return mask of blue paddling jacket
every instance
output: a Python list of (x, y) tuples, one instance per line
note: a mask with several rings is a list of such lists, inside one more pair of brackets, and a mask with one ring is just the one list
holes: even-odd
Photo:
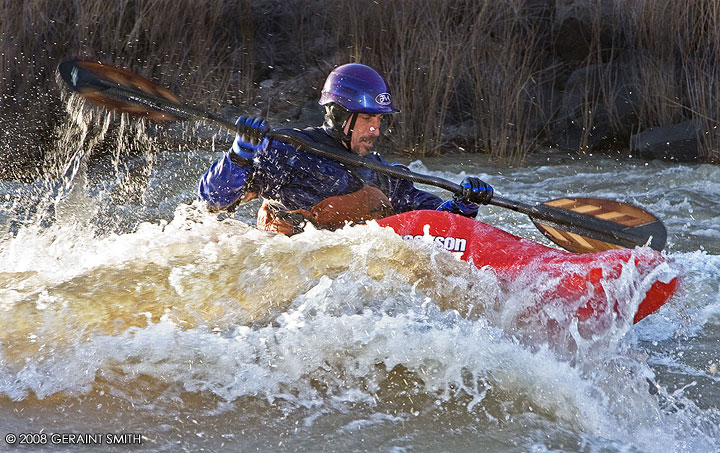
[[(452, 210), (454, 203), (446, 203), (438, 196), (416, 188), (412, 182), (383, 175), (366, 168), (349, 166), (327, 158), (311, 154), (274, 138), (267, 145), (256, 152), (252, 162), (243, 162), (231, 149), (219, 160), (215, 162), (201, 178), (198, 191), (199, 198), (207, 202), (211, 209), (233, 209), (237, 204), (259, 196), (286, 211), (309, 210), (330, 197), (353, 193), (366, 186), (376, 187), (386, 195), (396, 213), (425, 209), (434, 210), (443, 205), (443, 210)], [(290, 132), (301, 137), (310, 144), (317, 143), (334, 147), (339, 152), (350, 152), (325, 133), (321, 127), (312, 127)], [(366, 157), (387, 165), (385, 160), (377, 153), (372, 153)]]

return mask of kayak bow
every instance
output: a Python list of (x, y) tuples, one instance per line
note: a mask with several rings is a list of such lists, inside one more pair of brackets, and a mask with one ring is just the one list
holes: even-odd
[[(621, 278), (632, 279), (632, 286), (646, 291), (632, 319), (635, 323), (658, 310), (676, 291), (678, 284), (677, 275), (664, 282), (662, 276), (654, 277), (651, 272), (666, 261), (662, 254), (649, 248), (635, 249), (616, 249), (593, 253), (578, 254), (548, 247), (539, 243), (518, 237), (495, 227), (458, 215), (437, 211), (412, 211), (378, 220), (378, 224), (390, 227), (405, 239), (416, 239), (427, 238), (446, 250), (457, 253), (462, 260), (470, 262), (479, 268), (490, 266), (502, 282), (510, 283), (531, 273), (542, 275), (545, 282), (554, 281), (551, 290), (544, 290), (543, 297), (570, 303), (582, 302), (575, 315), (582, 322), (612, 310), (619, 314), (625, 310), (607, 294), (606, 287), (610, 282), (619, 282)], [(649, 278), (652, 283), (646, 289), (639, 283)], [(627, 266), (634, 266), (633, 272), (622, 275)]]

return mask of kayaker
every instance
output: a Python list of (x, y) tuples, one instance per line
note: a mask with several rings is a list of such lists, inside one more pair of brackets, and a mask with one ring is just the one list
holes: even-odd
[[(322, 228), (332, 228), (413, 210), (444, 210), (470, 217), (477, 215), (479, 205), (459, 196), (446, 201), (435, 195), (416, 188), (412, 182), (383, 175), (366, 168), (350, 167), (330, 159), (311, 154), (279, 140), (266, 137), (269, 127), (264, 119), (241, 117), (236, 120), (239, 131), (232, 147), (222, 158), (213, 164), (200, 180), (198, 194), (211, 210), (232, 210), (239, 204), (261, 197), (263, 202), (258, 212), (257, 227), (264, 230), (290, 234), (300, 232), (308, 221)], [(351, 152), (387, 164), (378, 153), (372, 151), (373, 143), (379, 138), (383, 117), (399, 112), (394, 106), (387, 82), (375, 69), (362, 64), (353, 63), (336, 67), (326, 79), (319, 102), (326, 109), (323, 126), (282, 130), (306, 141), (333, 147), (341, 153)], [(461, 184), (476, 202), (487, 203), (493, 196), (493, 187), (475, 177), (466, 177)]]

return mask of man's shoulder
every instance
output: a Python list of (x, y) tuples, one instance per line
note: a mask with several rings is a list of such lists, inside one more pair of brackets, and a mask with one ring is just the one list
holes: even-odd
[(306, 151), (307, 147), (325, 148), (336, 147), (331, 138), (320, 128), (309, 128), (303, 129), (277, 129), (273, 131), (269, 145), (264, 148), (256, 154), (256, 164), (263, 166), (269, 165), (278, 166), (317, 165), (320, 160), (324, 165), (330, 165), (334, 162), (316, 154)]
[[(274, 135), (287, 136), (311, 144), (318, 144), (328, 146), (338, 146), (338, 143), (324, 131), (323, 127), (308, 127), (303, 129), (291, 128), (278, 129), (274, 131)], [(278, 141), (283, 141), (282, 137), (278, 137)]]
[(315, 142), (314, 133), (310, 128), (305, 129), (285, 128), (273, 130), (270, 136), (269, 144), (256, 154), (259, 155), (269, 157), (273, 156), (276, 157), (289, 154), (297, 154), (302, 143), (306, 143), (311, 144)]
[(308, 160), (327, 160), (334, 161), (333, 160), (307, 150), (309, 148), (321, 149), (332, 153), (337, 152), (347, 152), (344, 148), (339, 145), (333, 138), (327, 135), (322, 127), (310, 127), (305, 129), (278, 129), (273, 131), (271, 143), (267, 148), (268, 153), (281, 155), (292, 154), (293, 157)]

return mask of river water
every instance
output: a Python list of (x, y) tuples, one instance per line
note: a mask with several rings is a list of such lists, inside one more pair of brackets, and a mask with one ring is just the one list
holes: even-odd
[[(502, 196), (532, 203), (569, 195), (602, 197), (635, 203), (663, 218), (670, 234), (665, 256), (683, 279), (681, 291), (657, 313), (635, 325), (621, 318), (593, 336), (562, 335), (516, 323), (514, 315), (528, 293), (504, 290), (491, 271), (477, 269), (438, 249), (418, 248), (372, 223), (335, 232), (310, 231), (291, 237), (267, 235), (252, 228), (257, 203), (246, 205), (233, 215), (211, 215), (192, 202), (198, 178), (228, 144), (228, 137), (218, 137), (217, 148), (183, 152), (157, 144), (148, 156), (107, 155), (88, 159), (79, 154), (63, 180), (31, 183), (0, 181), (0, 445), (7, 451), (5, 434), (44, 433), (30, 438), (55, 451), (416, 451), (720, 451), (720, 296), (720, 213), (720, 167), (589, 156), (536, 155), (522, 167), (499, 166), (472, 155), (406, 161), (413, 170), (457, 181), (470, 174), (486, 179)], [(547, 243), (527, 217), (495, 207), (483, 207), (478, 218), (521, 236)], [(128, 435), (122, 438), (90, 437), (100, 434)]]

